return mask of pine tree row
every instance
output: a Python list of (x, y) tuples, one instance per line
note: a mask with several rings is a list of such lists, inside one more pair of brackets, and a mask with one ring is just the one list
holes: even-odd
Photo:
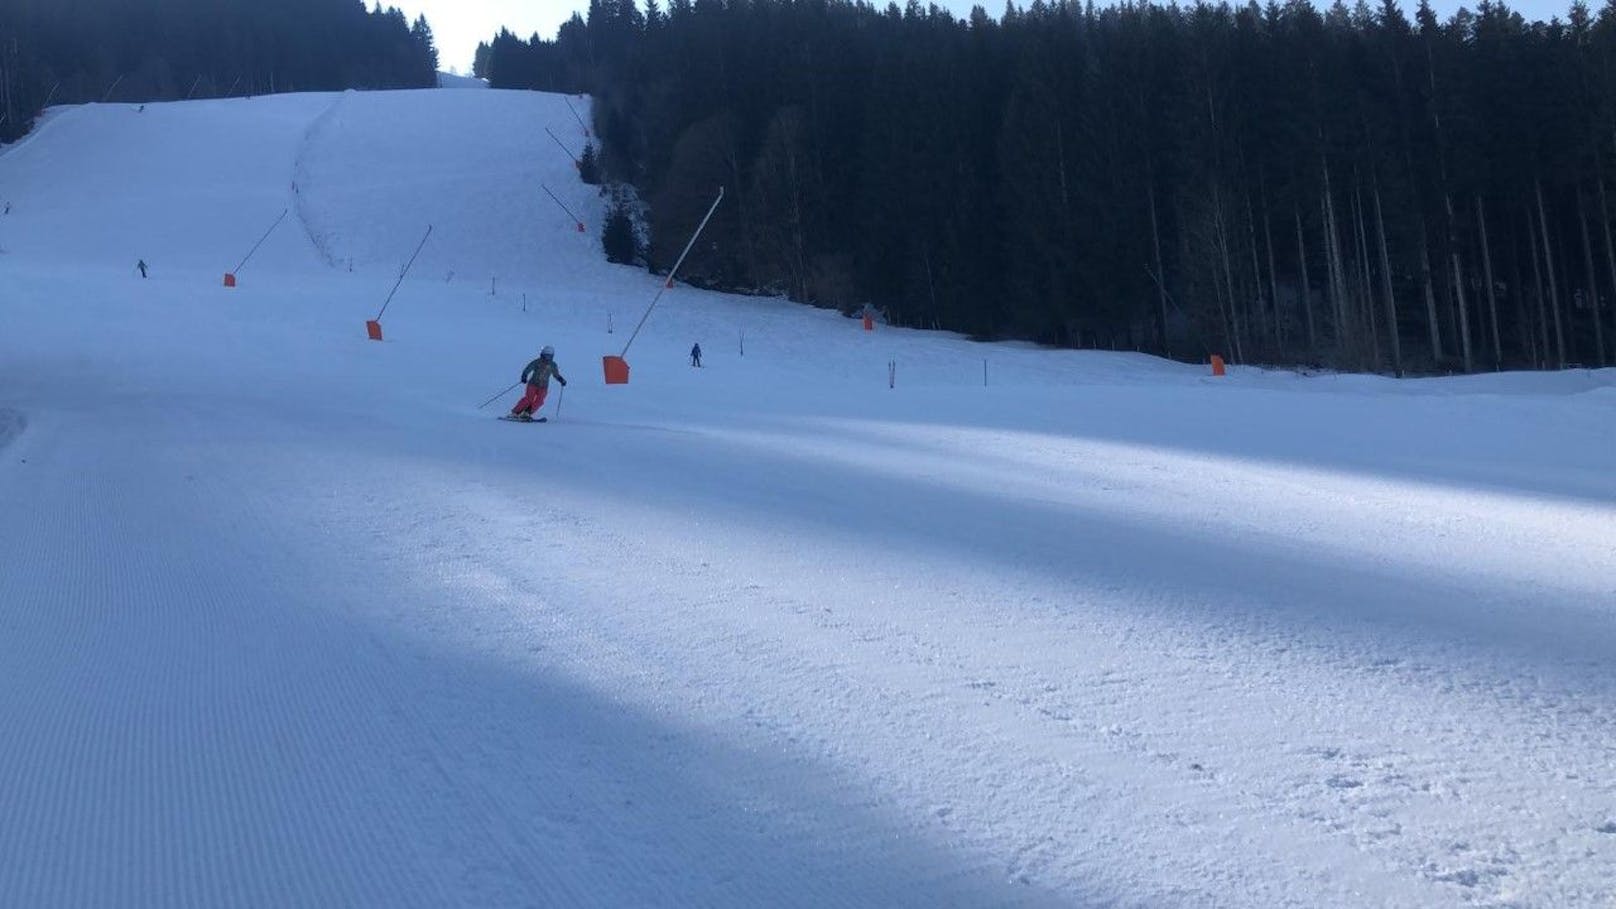
[(498, 86), (592, 92), (607, 173), (636, 185), (651, 205), (651, 265), (664, 268), (719, 184), (731, 193), (686, 269), (691, 280), (849, 309), (873, 302), (898, 323), (1070, 346), (1143, 349), (1192, 359), (1216, 351), (1231, 359), (1416, 373), (1616, 363), (1616, 247), (1611, 220), (1616, 171), (1616, 0), (1595, 15), (1578, 3), (1565, 21), (1534, 23), (1491, 1), (1442, 23), (1423, 3), (1411, 22), (1394, 2), (1319, 10), (1304, 0), (1263, 6), (1041, 3), (962, 21), (934, 7), (876, 7), (830, 0), (684, 0), (640, 10), (629, 0), (597, 0), (549, 42), (503, 35), (479, 51), (478, 69)]
[(6, 0), (0, 4), (0, 141), (10, 141), (27, 132), (38, 113), (47, 105), (109, 101), (152, 101), (248, 95), (292, 91), (420, 87), (436, 85), (437, 56), (430, 27), (423, 17), (410, 24), (397, 8), (367, 10), (361, 0)]

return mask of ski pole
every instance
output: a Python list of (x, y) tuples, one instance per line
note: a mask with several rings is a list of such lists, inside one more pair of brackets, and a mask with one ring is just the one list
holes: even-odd
[(565, 385), (562, 386), (558, 394), (556, 409), (556, 418), (558, 421), (564, 399)]
[(522, 382), (519, 380), (504, 389), (478, 406), (478, 409), (482, 409), (515, 388)]

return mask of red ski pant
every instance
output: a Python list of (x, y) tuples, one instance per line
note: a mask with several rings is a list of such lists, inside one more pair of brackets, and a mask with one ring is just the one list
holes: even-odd
[(547, 395), (547, 387), (531, 383), (526, 386), (526, 393), (511, 412), (513, 416), (525, 413), (531, 414), (536, 412), (543, 404)]

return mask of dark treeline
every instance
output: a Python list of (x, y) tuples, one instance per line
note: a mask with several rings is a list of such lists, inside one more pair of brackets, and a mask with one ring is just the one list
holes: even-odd
[(312, 90), (423, 87), (435, 85), (437, 60), (430, 27), (423, 17), (411, 25), (397, 8), (368, 10), (361, 0), (0, 0), (0, 142), (25, 134), (44, 105), (101, 101), (153, 101)]
[(1616, 0), (1595, 16), (1578, 3), (1564, 22), (1534, 23), (1492, 2), (1442, 22), (1423, 3), (1411, 21), (1394, 2), (1317, 10), (1311, 3), (1105, 7), (1037, 3), (994, 20), (979, 8), (966, 22), (935, 8), (855, 5), (828, 0), (678, 0), (667, 7), (598, 0), (551, 42), (504, 35), (478, 53), (479, 70), (498, 86), (593, 92), (607, 174), (634, 183), (652, 206), (652, 267), (666, 267), (720, 184), (730, 192), (686, 276), (717, 287), (773, 292), (845, 310), (873, 302), (898, 323), (1071, 346), (1138, 348), (1189, 358), (1216, 351), (1238, 361), (1308, 363), (1401, 372), (1608, 364), (1616, 350), (1616, 251), (1609, 214), (1616, 189)]

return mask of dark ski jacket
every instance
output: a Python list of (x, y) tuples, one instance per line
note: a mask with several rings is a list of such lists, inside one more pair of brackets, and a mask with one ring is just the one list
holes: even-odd
[(528, 384), (533, 384), (547, 388), (549, 384), (549, 377), (554, 376), (564, 387), (568, 381), (562, 376), (553, 360), (547, 360), (542, 357), (530, 362), (524, 369), (521, 375), (521, 381)]

